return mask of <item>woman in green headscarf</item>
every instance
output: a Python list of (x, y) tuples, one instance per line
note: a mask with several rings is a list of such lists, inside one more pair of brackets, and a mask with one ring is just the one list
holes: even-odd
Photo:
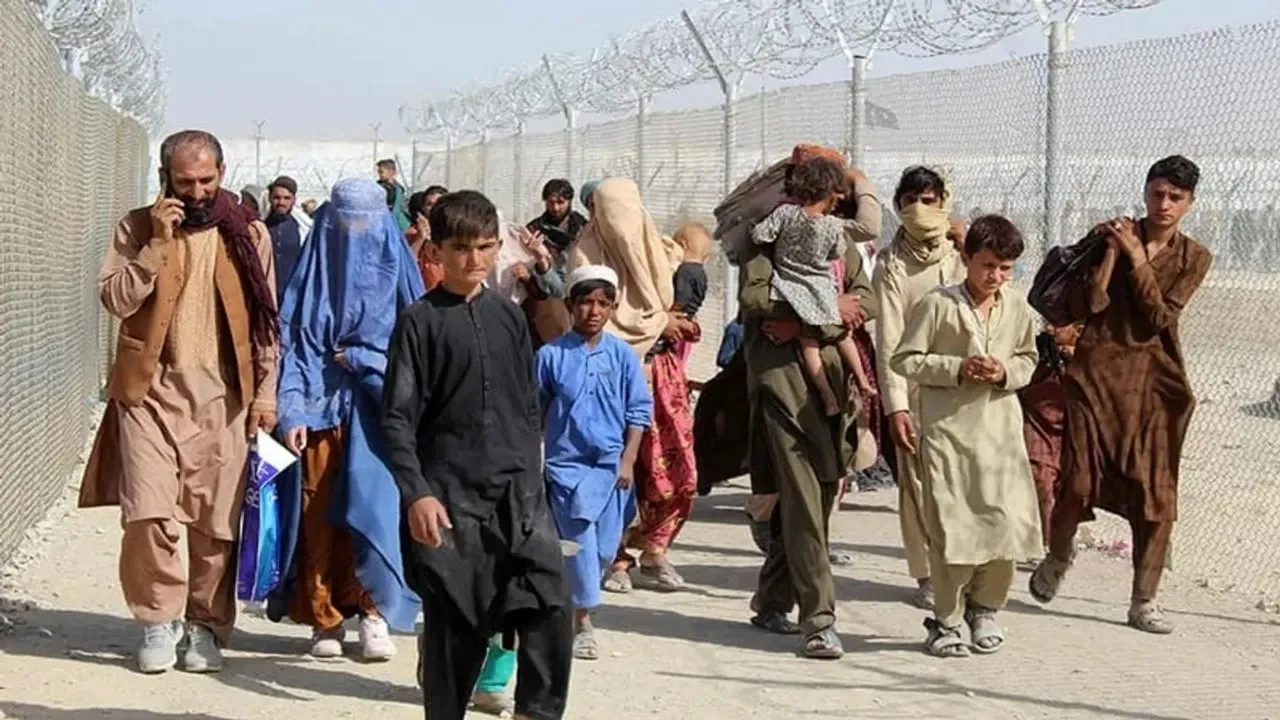
[(601, 180), (593, 180), (582, 183), (579, 193), (579, 199), (581, 204), (588, 212), (588, 218), (593, 211), (592, 196), (600, 184)]

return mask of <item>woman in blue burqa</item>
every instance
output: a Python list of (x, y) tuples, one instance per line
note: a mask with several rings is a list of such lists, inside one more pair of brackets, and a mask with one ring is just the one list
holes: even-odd
[(364, 660), (389, 660), (396, 652), (388, 630), (412, 631), (421, 603), (404, 582), (400, 548), (400, 497), (384, 460), (379, 419), (388, 345), (398, 313), (425, 293), (420, 273), (397, 222), (387, 208), (385, 191), (371, 180), (347, 179), (333, 187), (331, 200), (316, 211), (313, 230), (284, 293), (280, 311), (281, 367), (278, 398), (280, 430), (288, 447), (302, 458), (297, 470), (280, 480), (285, 579), (269, 605), (269, 614), (277, 620), (284, 616), (314, 629), (309, 653), (323, 659), (343, 656), (346, 619), (359, 616), (359, 651)]

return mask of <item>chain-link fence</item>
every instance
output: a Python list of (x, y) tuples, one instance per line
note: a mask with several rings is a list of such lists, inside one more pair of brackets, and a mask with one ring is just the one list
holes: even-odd
[(61, 490), (84, 445), (91, 401), (96, 399), (109, 349), (110, 325), (99, 310), (96, 277), (112, 224), (140, 195), (147, 164), (147, 137), (141, 126), (88, 95), (81, 84), (63, 71), (53, 44), (25, 0), (0, 0), (0, 135), (0, 348), (0, 470), (0, 559), (8, 554)]
[[(1011, 217), (1036, 244), (1019, 271), (1024, 284), (1034, 271), (1047, 237), (1069, 243), (1096, 222), (1118, 214), (1140, 214), (1144, 173), (1155, 159), (1178, 152), (1199, 162), (1204, 176), (1187, 229), (1215, 252), (1214, 270), (1184, 315), (1181, 333), (1199, 403), (1184, 456), (1181, 519), (1173, 567), (1217, 585), (1270, 594), (1280, 591), (1280, 399), (1271, 398), (1280, 372), (1280, 346), (1264, 320), (1280, 299), (1280, 145), (1273, 122), (1280, 114), (1280, 76), (1267, 65), (1280, 49), (1280, 22), (1153, 41), (1055, 54), (1054, 71), (1044, 54), (968, 69), (872, 78), (865, 85), (867, 125), (858, 133), (865, 170), (887, 195), (903, 167), (921, 162), (942, 168), (953, 183), (957, 211), (968, 216), (995, 211)], [(510, 137), (458, 148), (451, 157), (435, 156), (423, 181), (481, 189), (517, 218), (537, 213), (541, 184), (566, 172), (566, 148), (574, 148), (578, 181), (606, 176), (629, 176), (640, 182), (649, 211), (666, 231), (691, 218), (711, 224), (711, 211), (722, 196), (725, 157), (730, 157), (736, 180), (785, 155), (796, 142), (820, 142), (843, 148), (849, 135), (850, 84), (838, 83), (767, 92), (735, 103), (730, 121), (735, 152), (725, 153), (725, 112), (720, 108), (634, 117), (578, 129), (571, 144), (565, 132)], [(692, 375), (710, 375), (723, 321), (719, 300), (703, 305), (704, 336)], [(1099, 542), (1127, 537), (1127, 528), (1104, 522), (1092, 530)], [(1057, 153), (1056, 190), (1046, 203), (1047, 159)], [(1055, 136), (1046, 137), (1051, 96), (1057, 105)], [(886, 210), (885, 238), (898, 224)], [(722, 268), (712, 274), (715, 294)]]

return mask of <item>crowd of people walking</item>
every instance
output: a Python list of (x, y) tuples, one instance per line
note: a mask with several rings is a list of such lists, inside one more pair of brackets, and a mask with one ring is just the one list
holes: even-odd
[[(418, 632), (418, 671), (427, 717), (460, 720), (469, 707), (538, 720), (564, 716), (572, 664), (602, 657), (593, 614), (609, 593), (682, 590), (688, 582), (670, 556), (699, 494), (725, 478), (750, 475), (749, 523), (764, 556), (749, 622), (766, 632), (797, 636), (805, 658), (841, 658), (833, 565), (848, 561), (829, 549), (830, 516), (855, 474), (882, 467), (897, 483), (903, 544), (930, 653), (947, 658), (998, 652), (1006, 642), (1002, 616), (1020, 562), (1038, 562), (1029, 589), (1040, 602), (1052, 602), (1073, 565), (1077, 527), (1099, 508), (1128, 519), (1135, 542), (1130, 626), (1153, 634), (1173, 631), (1156, 597), (1177, 511), (1178, 465), (1194, 401), (1180, 349), (1178, 318), (1209, 270), (1210, 252), (1179, 229), (1194, 202), (1200, 170), (1180, 155), (1158, 160), (1134, 186), (1145, 194), (1146, 217), (1106, 219), (1076, 246), (1049, 255), (1029, 298), (1008, 285), (1027, 244), (1019, 227), (995, 214), (960, 221), (951, 210), (956, 190), (933, 168), (907, 168), (889, 199), (902, 227), (877, 249), (883, 212), (879, 190), (838, 151), (809, 144), (746, 182), (716, 210), (716, 231), (692, 222), (667, 235), (656, 226), (634, 181), (547, 182), (543, 213), (525, 224), (510, 222), (478, 191), (434, 186), (408, 194), (389, 160), (378, 163), (378, 180), (342, 179), (318, 208), (302, 210), (292, 178), (229, 193), (220, 143), (205, 131), (185, 131), (165, 139), (159, 153), (160, 194), (118, 224), (98, 281), (102, 302), (121, 321), (107, 407), (85, 474), (81, 506), (119, 505), (124, 528), (119, 569), (125, 603), (143, 629), (137, 662), (142, 673), (219, 671), (235, 625), (237, 544), (249, 460), (258, 438), (271, 434), (300, 459), (280, 480), (281, 576), (268, 601), (268, 615), (313, 629), (307, 652), (320, 659), (344, 656), (347, 620), (358, 622), (358, 654), (368, 662), (393, 658), (392, 631)], [(717, 373), (694, 400), (687, 369), (709, 283), (705, 268), (716, 239), (740, 276), (739, 316), (726, 327)]]

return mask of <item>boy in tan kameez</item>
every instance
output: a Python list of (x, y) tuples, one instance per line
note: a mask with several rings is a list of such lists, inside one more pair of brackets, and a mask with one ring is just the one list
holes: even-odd
[[(224, 171), (222, 148), (212, 134), (187, 130), (165, 140), (161, 147), (161, 193), (152, 206), (135, 209), (119, 223), (98, 281), (103, 306), (121, 321), (108, 405), (81, 486), (80, 507), (120, 505), (124, 530), (118, 571), (126, 603), (144, 632), (137, 663), (143, 673), (161, 673), (177, 665), (177, 646), (185, 635), (189, 640), (183, 659), (188, 672), (218, 672), (235, 618), (235, 546), (244, 488), (249, 439), (259, 428), (270, 430), (276, 422), (276, 316), (273, 253), (267, 230), (233, 193), (220, 189)], [(179, 543), (185, 525), (186, 548)]]
[(962, 284), (939, 288), (919, 300), (891, 362), (893, 369), (918, 387), (919, 456), (922, 490), (921, 509), (930, 543), (930, 571), (935, 593), (934, 616), (926, 620), (928, 651), (942, 657), (966, 657), (970, 652), (961, 634), (963, 623), (969, 626), (973, 649), (984, 654), (998, 651), (1005, 636), (994, 615), (1005, 606), (1014, 576), (1016, 562), (1037, 556), (1042, 546), (1037, 500), (1022, 431), (1023, 417), (1016, 391), (1028, 383), (1037, 364), (1035, 316), (1024, 298), (1004, 288), (1025, 245), (1022, 236), (1009, 220), (995, 215), (976, 219), (966, 235), (964, 253), (967, 275)]

